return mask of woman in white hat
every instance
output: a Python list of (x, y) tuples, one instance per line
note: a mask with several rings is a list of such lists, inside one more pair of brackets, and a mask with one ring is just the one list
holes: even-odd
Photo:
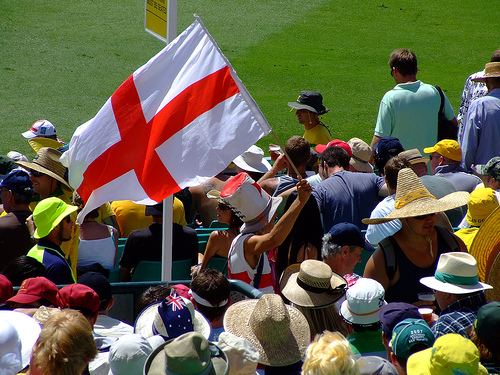
[(363, 219), (364, 224), (378, 224), (387, 222), (394, 219), (400, 219), (403, 227), (392, 236), (381, 241), (377, 249), (368, 261), (364, 273), (364, 277), (373, 278), (382, 284), (386, 291), (386, 301), (391, 302), (400, 302), (415, 303), (422, 306), (426, 304), (434, 305), (432, 302), (418, 301), (418, 293), (430, 291), (420, 283), (420, 279), (434, 274), (440, 254), (452, 251), (467, 251), (464, 242), (443, 228), (435, 225), (436, 213), (465, 205), (468, 201), (469, 193), (465, 192), (456, 192), (439, 199), (431, 195), (414, 172), (407, 167), (398, 172), (397, 189), (395, 199), (395, 208), (390, 214), (383, 218), (373, 219)]
[(230, 279), (239, 279), (259, 289), (264, 293), (273, 293), (273, 277), (268, 259), (265, 253), (281, 244), (292, 228), (294, 223), (302, 208), (306, 203), (312, 191), (311, 185), (304, 179), (297, 184), (298, 197), (286, 212), (275, 225), (276, 211), (282, 199), (271, 197), (246, 173), (241, 173), (229, 179), (219, 197), (243, 222), (240, 234), (233, 240), (229, 253), (228, 271)]

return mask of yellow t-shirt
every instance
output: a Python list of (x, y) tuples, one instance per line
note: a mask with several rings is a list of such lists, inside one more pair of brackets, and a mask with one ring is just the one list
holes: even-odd
[(470, 248), (475, 237), (479, 229), (479, 227), (473, 227), (471, 228), (461, 229), (455, 232), (454, 234), (461, 239), (462, 239), (466, 246), (468, 251), (470, 251)]
[(332, 138), (328, 130), (324, 125), (318, 124), (313, 128), (305, 131), (303, 137), (309, 141), (311, 147), (315, 147), (316, 145), (321, 144), (325, 145), (332, 140)]

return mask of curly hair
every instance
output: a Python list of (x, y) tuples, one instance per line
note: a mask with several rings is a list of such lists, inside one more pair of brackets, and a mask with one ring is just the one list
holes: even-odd
[(86, 318), (78, 311), (69, 309), (65, 309), (50, 316), (46, 322), (36, 343), (33, 350), (30, 366), (37, 367), (41, 374), (46, 375), (69, 375), (80, 374), (88, 364), (97, 354), (97, 348), (93, 337), (91, 325)]
[(314, 340), (308, 347), (306, 351), (306, 355), (302, 369), (302, 375), (356, 375), (360, 374), (360, 370), (353, 352), (350, 347), (349, 343), (341, 333), (337, 332), (324, 331), (322, 334), (316, 336)]

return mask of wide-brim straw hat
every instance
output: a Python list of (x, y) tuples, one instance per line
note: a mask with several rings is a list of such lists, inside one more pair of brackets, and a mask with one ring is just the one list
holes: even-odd
[(426, 277), (420, 279), (421, 283), (431, 289), (445, 293), (458, 294), (467, 294), (493, 288), (488, 284), (479, 281), (477, 270), (477, 264), (476, 260), (471, 254), (462, 252), (449, 252), (440, 255), (434, 276)]
[(500, 208), (498, 208), (493, 211), (481, 225), (470, 247), (469, 252), (477, 261), (478, 276), (481, 281), (485, 281), (490, 278), (489, 274), (493, 264), (496, 260), (500, 252)]
[(248, 172), (248, 171), (252, 172), (265, 173), (271, 169), (271, 165), (264, 157), (264, 153), (262, 149), (256, 145), (252, 145), (250, 148), (234, 159), (233, 162), (236, 166)]
[[(153, 337), (155, 334), (153, 327), (156, 324), (159, 328), (163, 323), (158, 310), (160, 306), (161, 302), (157, 302), (150, 305), (143, 310), (137, 318), (134, 327), (134, 332), (139, 334), (146, 338)], [(208, 321), (201, 313), (196, 310), (191, 302), (184, 298), (182, 298), (190, 312), (193, 320), (194, 331), (198, 332), (208, 339), (211, 333), (211, 327)], [(159, 331), (158, 327), (156, 331)]]
[(498, 254), (496, 258), (488, 269), (486, 275), (485, 282), (491, 285), (493, 288), (485, 291), (486, 297), (489, 302), (494, 301), (500, 301), (500, 256)]
[(425, 187), (413, 170), (409, 168), (405, 168), (400, 170), (398, 174), (397, 187), (395, 199), (395, 209), (389, 214), (382, 218), (366, 218), (361, 221), (365, 224), (381, 224), (396, 219), (400, 219), (441, 212), (466, 205), (469, 198), (469, 193), (462, 191), (449, 194), (437, 200)]
[(333, 304), (343, 296), (347, 289), (347, 283), (342, 276), (332, 271), (328, 265), (318, 260), (306, 260), (299, 264), (293, 264), (286, 268), (280, 282), (280, 288), (283, 296), (296, 305), (304, 307), (324, 307)]
[(41, 327), (35, 319), (26, 314), (14, 311), (0, 310), (0, 318), (8, 321), (17, 330), (21, 344), (22, 365), (24, 369), (30, 362), (32, 350), (41, 332)]
[(485, 64), (485, 72), (482, 76), (471, 79), (472, 81), (477, 82), (481, 82), (486, 83), (486, 78), (491, 78), (500, 77), (500, 62), (490, 62)]
[(224, 316), (224, 330), (246, 339), (254, 345), (260, 356), (259, 363), (268, 366), (282, 367), (294, 364), (302, 359), (311, 340), (309, 325), (304, 315), (297, 309), (284, 303), (281, 297), (275, 294), (265, 294), (259, 299), (251, 299), (237, 302), (229, 307)]
[(40, 149), (32, 162), (24, 162), (20, 161), (16, 162), (16, 164), (26, 169), (30, 170), (34, 170), (42, 173), (54, 178), (62, 183), (71, 189), (71, 187), (66, 179), (66, 168), (59, 160), (61, 155), (62, 155), (59, 151), (49, 147), (45, 147)]
[(211, 190), (207, 196), (213, 199), (219, 199), (231, 209), (235, 215), (239, 217), (243, 222), (241, 229), (241, 233), (254, 233), (264, 228), (273, 218), (282, 200), (282, 197), (272, 197), (264, 190), (246, 173), (241, 173), (230, 178), (226, 183), (222, 191)]

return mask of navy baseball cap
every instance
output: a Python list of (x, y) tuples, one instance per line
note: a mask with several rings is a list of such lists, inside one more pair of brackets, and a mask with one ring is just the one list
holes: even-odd
[(7, 174), (4, 178), (0, 183), (0, 187), (4, 187), (9, 190), (18, 193), (25, 195), (29, 195), (33, 194), (33, 185), (27, 172), (23, 170), (16, 169)]
[(381, 322), (381, 327), (383, 332), (387, 338), (391, 338), (394, 328), (397, 324), (405, 319), (409, 318), (418, 319), (423, 319), (417, 307), (411, 304), (402, 302), (391, 302), (386, 305), (382, 306), (379, 312), (379, 318)]
[(374, 145), (374, 149), (375, 153), (381, 156), (390, 156), (390, 157), (398, 155), (400, 152), (405, 151), (401, 143), (398, 138), (394, 137), (383, 137)]
[(351, 223), (344, 222), (336, 224), (330, 229), (328, 233), (332, 235), (331, 242), (332, 242), (339, 246), (358, 246), (372, 252), (376, 249), (365, 241), (363, 237), (359, 228), (355, 225)]

